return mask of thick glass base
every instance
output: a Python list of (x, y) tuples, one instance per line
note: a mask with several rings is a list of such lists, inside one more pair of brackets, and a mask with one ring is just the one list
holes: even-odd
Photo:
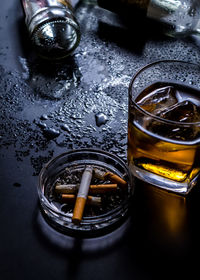
[(158, 175), (144, 170), (130, 163), (129, 165), (129, 169), (134, 176), (148, 183), (158, 187), (166, 190), (169, 191), (185, 195), (189, 193), (191, 189), (195, 186), (199, 177), (199, 174), (191, 181), (178, 182), (162, 177)]

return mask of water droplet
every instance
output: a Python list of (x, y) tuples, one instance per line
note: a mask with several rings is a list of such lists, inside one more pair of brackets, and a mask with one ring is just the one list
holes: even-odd
[(108, 118), (104, 113), (100, 112), (96, 114), (95, 117), (96, 121), (96, 125), (99, 127), (104, 124), (108, 121)]
[(44, 114), (39, 118), (42, 120), (48, 120), (48, 116), (45, 114)]
[(61, 127), (61, 129), (65, 131), (70, 132), (69, 126), (66, 124), (62, 124)]
[(42, 122), (43, 121), (40, 121), (36, 123), (39, 127), (43, 129), (47, 128), (47, 124)]
[(53, 128), (47, 128), (43, 130), (44, 136), (50, 140), (51, 139), (53, 139), (59, 136), (60, 135), (60, 131), (57, 130)]

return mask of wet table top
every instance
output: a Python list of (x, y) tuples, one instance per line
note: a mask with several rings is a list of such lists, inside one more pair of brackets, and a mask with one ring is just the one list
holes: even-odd
[(43, 165), (54, 156), (71, 149), (90, 147), (102, 149), (114, 153), (126, 161), (127, 136), (128, 86), (134, 73), (146, 64), (161, 59), (176, 59), (199, 62), (200, 56), (200, 42), (197, 38), (179, 39), (168, 38), (160, 34), (149, 24), (134, 23), (130, 29), (124, 26), (118, 17), (94, 5), (77, 3), (75, 9), (76, 15), (81, 27), (82, 36), (80, 44), (71, 57), (61, 64), (53, 64), (41, 61), (33, 51), (27, 33), (20, 1), (12, 0), (1, 2), (0, 33), (0, 109), (1, 113), (0, 136), (0, 217), (1, 224), (0, 235), (0, 279), (49, 279), (88, 279), (148, 279), (176, 277), (198, 275), (198, 255), (200, 244), (199, 238), (200, 192), (197, 185), (186, 198), (166, 193), (136, 181), (136, 188), (130, 216), (120, 227), (106, 235), (91, 239), (67, 236), (57, 232), (47, 224), (40, 213), (37, 193), (38, 175)]

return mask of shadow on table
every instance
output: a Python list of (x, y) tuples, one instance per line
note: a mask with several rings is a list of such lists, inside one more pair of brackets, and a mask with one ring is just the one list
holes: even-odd
[[(35, 231), (40, 242), (45, 248), (65, 257), (68, 264), (68, 269), (67, 274), (70, 279), (79, 279), (79, 274), (82, 270), (83, 263), (88, 265), (88, 273), (93, 270), (92, 265), (102, 263), (105, 267), (105, 277), (112, 275), (119, 273), (123, 273), (125, 279), (131, 279), (132, 276), (139, 275), (139, 279), (169, 279), (169, 277), (180, 279), (180, 277), (188, 275), (196, 275), (198, 268), (196, 256), (199, 250), (200, 245), (199, 240), (200, 232), (198, 224), (198, 219), (200, 211), (200, 192), (198, 188), (192, 190), (190, 194), (186, 197), (166, 192), (155, 187), (136, 181), (136, 188), (131, 209), (131, 214), (125, 222), (108, 234), (92, 238), (73, 237), (57, 231), (48, 224), (38, 209), (35, 216)], [(99, 266), (95, 269), (102, 271)], [(110, 266), (115, 262), (115, 267)], [(109, 272), (106, 271), (109, 267)], [(96, 279), (102, 279), (101, 277)]]
[(135, 217), (133, 221), (133, 225), (128, 234), (127, 238), (129, 245), (127, 253), (134, 261), (141, 270), (147, 271), (150, 279), (170, 279), (181, 279), (183, 276), (185, 280), (186, 275), (191, 278), (198, 273), (198, 261), (196, 257), (200, 246), (199, 238), (200, 234), (199, 223), (198, 224), (200, 209), (200, 192), (197, 185), (187, 197), (180, 196), (140, 182), (138, 179), (136, 191), (134, 198), (134, 207)]
[(119, 224), (103, 233), (98, 233), (90, 235), (83, 234), (71, 231), (62, 231), (62, 229), (56, 229), (54, 224), (53, 226), (48, 219), (43, 215), (39, 208), (36, 211), (34, 220), (35, 230), (36, 234), (43, 244), (46, 244), (59, 252), (67, 253), (71, 253), (77, 250), (83, 253), (82, 254), (93, 257), (96, 255), (104, 254), (109, 251), (116, 247), (126, 234), (130, 226), (130, 218), (127, 218), (124, 222)]

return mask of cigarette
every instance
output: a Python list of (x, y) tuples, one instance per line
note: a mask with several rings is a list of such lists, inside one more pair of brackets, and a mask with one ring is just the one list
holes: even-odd
[(73, 213), (72, 220), (73, 223), (79, 225), (82, 219), (85, 206), (86, 203), (89, 190), (90, 183), (92, 178), (93, 170), (94, 169), (90, 166), (87, 166), (84, 171), (82, 176), (80, 185), (76, 199), (76, 200)]
[[(117, 184), (100, 184), (98, 185), (90, 185), (89, 188), (89, 193), (93, 194), (104, 193), (113, 191), (117, 190)], [(73, 194), (77, 193), (78, 189), (79, 189), (79, 185), (77, 184), (62, 184), (64, 185), (57, 184), (55, 187), (55, 189), (56, 193), (61, 194)]]
[[(101, 205), (101, 197), (89, 196), (87, 198), (86, 204), (90, 205), (99, 206)], [(76, 199), (76, 195), (72, 194), (62, 194), (62, 201), (68, 203), (74, 203)]]
[(119, 185), (123, 187), (126, 187), (127, 186), (127, 182), (117, 175), (111, 172), (105, 172), (100, 170), (96, 168), (95, 167), (94, 172), (95, 177), (100, 179), (103, 180), (109, 179), (110, 181)]
[(94, 176), (99, 179), (101, 180), (105, 180), (105, 174), (107, 173), (96, 168), (94, 168)]
[(73, 194), (77, 192), (78, 188), (79, 185), (77, 184), (66, 184), (60, 185), (62, 184), (56, 184), (55, 189), (56, 193), (61, 194)]
[(127, 182), (117, 175), (113, 173), (109, 172), (106, 172), (105, 177), (105, 178), (109, 178), (110, 181), (114, 183), (116, 183), (122, 187), (126, 187), (127, 186)]
[(94, 194), (100, 194), (109, 192), (116, 191), (117, 189), (117, 184), (101, 184), (97, 185), (90, 185), (89, 192), (89, 193)]

